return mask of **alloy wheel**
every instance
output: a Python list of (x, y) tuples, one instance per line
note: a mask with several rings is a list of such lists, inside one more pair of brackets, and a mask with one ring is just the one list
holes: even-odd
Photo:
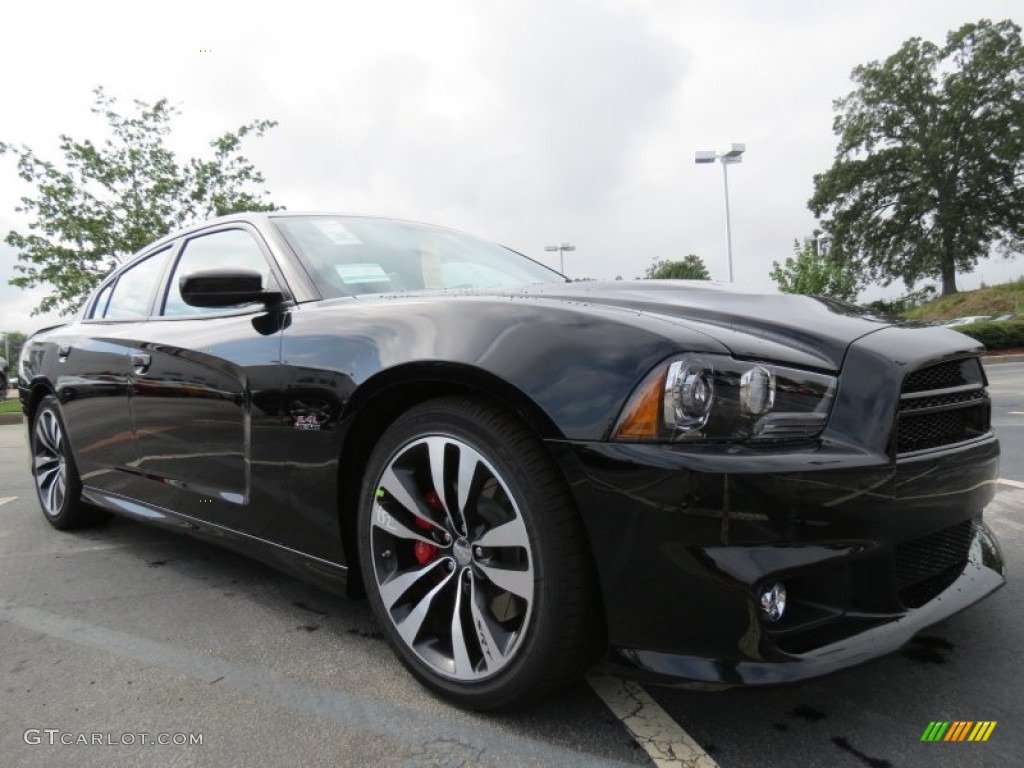
[(65, 442), (61, 425), (56, 414), (51, 409), (43, 409), (36, 420), (33, 462), (34, 475), (40, 501), (44, 512), (50, 517), (57, 517), (61, 512), (64, 505), (67, 483), (67, 462), (65, 454)]
[(374, 574), (384, 610), (404, 644), (434, 672), (459, 682), (479, 681), (496, 675), (515, 658), (531, 619), (534, 596), (534, 559), (524, 519), (505, 481), (480, 452), (459, 438), (443, 435), (430, 435), (414, 439), (397, 450), (387, 463), (376, 485), (370, 524), (370, 542)]

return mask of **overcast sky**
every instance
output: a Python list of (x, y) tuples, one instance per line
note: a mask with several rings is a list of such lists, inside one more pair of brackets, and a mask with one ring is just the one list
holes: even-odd
[[(1021, 0), (933, 0), (929, 2), (790, 0), (691, 2), (685, 0), (440, 0), (301, 2), (92, 2), (5, 2), (0, 53), (0, 141), (25, 144), (55, 160), (58, 135), (102, 137), (104, 125), (89, 112), (94, 87), (101, 84), (127, 108), (132, 99), (168, 99), (182, 107), (171, 145), (185, 157), (205, 152), (207, 140), (254, 118), (273, 118), (281, 124), (245, 152), (265, 174), (272, 201), (294, 210), (322, 210), (389, 215), (453, 226), (501, 242), (558, 267), (543, 246), (568, 240), (578, 249), (565, 257), (570, 277), (636, 278), (654, 259), (701, 255), (715, 279), (727, 279), (722, 167), (694, 165), (694, 151), (747, 143), (747, 154), (729, 175), (736, 281), (771, 290), (768, 269), (815, 226), (806, 206), (814, 174), (828, 168), (834, 153), (832, 100), (850, 92), (852, 67), (891, 54), (910, 36), (942, 42), (947, 31), (980, 18), (1020, 20)], [(0, 244), (0, 330), (33, 330), (47, 319), (27, 316), (41, 295), (7, 286), (16, 255)], [(29, 189), (16, 176), (12, 157), (0, 157), (0, 234), (24, 226), (13, 208)], [(962, 288), (1006, 280), (1024, 273), (1024, 263), (993, 260), (958, 281)]]

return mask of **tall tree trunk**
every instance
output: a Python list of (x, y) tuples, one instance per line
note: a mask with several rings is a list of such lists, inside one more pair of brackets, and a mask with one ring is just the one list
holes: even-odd
[(940, 254), (941, 266), (942, 296), (957, 294), (956, 276), (955, 239), (949, 227), (944, 227), (941, 238), (942, 246), (942, 253)]
[(942, 290), (941, 295), (944, 296), (955, 294), (959, 291), (956, 284), (956, 273), (955, 266), (951, 258), (947, 260), (944, 258), (941, 272)]

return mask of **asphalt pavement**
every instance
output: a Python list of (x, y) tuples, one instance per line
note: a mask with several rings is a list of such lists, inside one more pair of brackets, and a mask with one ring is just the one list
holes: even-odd
[[(653, 765), (651, 754), (661, 754), (661, 765), (890, 767), (907, 766), (1017, 765), (1024, 750), (1024, 660), (1018, 650), (1024, 635), (1024, 589), (1018, 577), (1024, 558), (1024, 363), (988, 367), (994, 422), (1003, 444), (1003, 480), (986, 516), (1001, 540), (1009, 571), (1009, 585), (982, 603), (926, 631), (900, 653), (809, 683), (771, 689), (700, 692), (637, 686), (596, 677), (527, 712), (486, 716), (461, 712), (438, 701), (412, 680), (387, 649), (365, 605), (325, 593), (246, 558), (204, 543), (121, 519), (89, 532), (61, 533), (50, 528), (38, 510), (28, 471), (23, 426), (0, 427), (0, 766), (37, 766), (554, 765)], [(919, 740), (930, 720), (994, 720), (998, 723), (987, 743), (923, 743)]]

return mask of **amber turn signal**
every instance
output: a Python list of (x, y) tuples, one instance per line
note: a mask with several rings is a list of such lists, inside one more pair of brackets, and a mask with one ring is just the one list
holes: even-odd
[(650, 376), (643, 386), (639, 388), (631, 399), (619, 420), (613, 436), (617, 439), (650, 439), (658, 437), (660, 410), (665, 383), (666, 369), (662, 368), (657, 375)]

